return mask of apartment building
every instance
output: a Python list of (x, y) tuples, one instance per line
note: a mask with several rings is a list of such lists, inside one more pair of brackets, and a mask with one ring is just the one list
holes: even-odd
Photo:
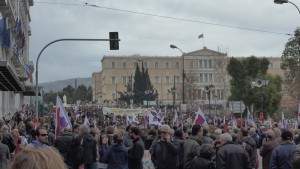
[(30, 86), (32, 84), (33, 62), (29, 60), (29, 37), (31, 34), (30, 24), (31, 19), (29, 11), (31, 6), (33, 6), (33, 0), (0, 0), (0, 26), (1, 36), (2, 44), (1, 42), (0, 61), (0, 117), (5, 116), (9, 117), (13, 115), (16, 111), (21, 109), (23, 104), (29, 104), (29, 96), (34, 94)]

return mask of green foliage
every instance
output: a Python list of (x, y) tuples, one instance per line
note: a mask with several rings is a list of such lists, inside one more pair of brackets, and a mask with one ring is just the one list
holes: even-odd
[[(131, 88), (131, 84), (126, 85), (127, 91), (119, 92), (120, 96), (119, 100), (127, 102), (128, 105), (130, 101), (130, 99), (133, 99), (134, 103), (137, 104), (142, 104), (144, 100), (152, 101), (156, 99), (158, 95), (157, 90), (156, 92), (151, 83), (148, 72), (148, 69), (145, 70), (143, 64), (142, 65), (142, 72), (140, 69), (138, 65), (137, 65), (134, 78), (133, 89)], [(150, 93), (146, 93), (146, 91), (151, 91)], [(127, 95), (132, 92), (133, 95)]]
[(55, 93), (51, 91), (49, 93), (45, 93), (43, 97), (44, 103), (46, 103), (49, 105), (52, 103), (56, 104), (56, 97), (57, 95), (62, 99), (64, 95), (66, 95), (68, 104), (75, 104), (77, 100), (81, 100), (83, 102), (91, 102), (92, 100), (92, 87), (87, 87), (83, 85), (77, 86), (79, 87), (75, 90), (71, 85), (66, 86), (68, 87), (62, 88), (64, 89), (60, 92), (57, 92)]
[[(275, 76), (267, 75), (268, 67), (270, 62), (265, 58), (260, 59), (256, 57), (252, 56), (243, 60), (239, 60), (235, 58), (231, 58), (229, 63), (227, 67), (227, 71), (232, 78), (230, 82), (231, 88), (231, 95), (229, 96), (229, 100), (237, 101), (242, 100), (247, 107), (253, 106), (255, 112), (265, 111), (269, 116), (273, 114), (278, 110), (281, 97), (282, 81), (279, 75)], [(251, 88), (251, 82), (256, 78), (262, 79), (266, 78), (269, 80), (269, 84), (261, 87), (257, 87)]]
[(285, 77), (284, 82), (286, 87), (285, 91), (286, 90), (291, 97), (297, 100), (299, 100), (300, 96), (300, 27), (299, 27), (294, 31), (294, 36), (290, 38), (288, 42), (286, 43), (285, 48), (282, 55), (282, 63), (281, 67), (285, 72)]

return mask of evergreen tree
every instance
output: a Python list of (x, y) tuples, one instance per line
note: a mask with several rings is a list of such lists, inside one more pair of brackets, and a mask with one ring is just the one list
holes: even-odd
[[(119, 90), (118, 94), (120, 95), (120, 100), (127, 102), (128, 105), (131, 98), (132, 99), (133, 99), (135, 104), (142, 104), (144, 100), (145, 101), (151, 101), (156, 100), (158, 95), (157, 91), (155, 91), (149, 77), (148, 69), (145, 70), (143, 63), (142, 64), (142, 72), (137, 64), (136, 69), (134, 77), (133, 90), (131, 88), (131, 84), (126, 85), (127, 91), (120, 92)], [(133, 96), (129, 94), (132, 90), (133, 92)]]

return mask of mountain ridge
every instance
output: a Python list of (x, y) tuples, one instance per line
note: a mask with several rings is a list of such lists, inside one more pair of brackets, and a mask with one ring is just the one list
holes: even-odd
[(75, 80), (77, 79), (77, 88), (80, 85), (85, 85), (87, 87), (92, 86), (92, 77), (88, 77), (88, 78), (74, 78), (62, 80), (53, 81), (49, 82), (40, 83), (39, 86), (42, 86), (45, 93), (47, 93), (51, 91), (54, 92), (59, 92), (63, 90), (63, 88), (67, 87), (69, 85), (73, 86), (75, 89)]

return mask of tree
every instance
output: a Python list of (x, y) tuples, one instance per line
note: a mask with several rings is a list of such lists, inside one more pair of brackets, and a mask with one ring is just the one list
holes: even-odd
[[(128, 105), (131, 98), (134, 102), (136, 104), (142, 104), (144, 100), (151, 101), (149, 100), (154, 100), (156, 99), (158, 95), (157, 91), (155, 91), (152, 84), (151, 83), (148, 71), (148, 69), (145, 70), (143, 63), (142, 64), (142, 72), (140, 69), (137, 63), (135, 74), (134, 77), (133, 89), (132, 90), (131, 83), (132, 83), (130, 79), (130, 83), (126, 85), (127, 91), (122, 91), (124, 92), (119, 91), (120, 96), (119, 100), (127, 102)], [(132, 95), (129, 94), (133, 91)]]
[(45, 93), (43, 97), (44, 102), (48, 104), (52, 102), (52, 103), (56, 103), (56, 99), (57, 95), (61, 98), (63, 98), (64, 95), (66, 95), (68, 104), (72, 104), (76, 103), (77, 100), (81, 100), (83, 102), (91, 102), (92, 100), (92, 88), (90, 85), (88, 88), (84, 85), (80, 85), (76, 90), (71, 85), (69, 85), (62, 89), (62, 91), (58, 92), (55, 92), (55, 93), (51, 91), (49, 93)]
[[(282, 81), (279, 75), (275, 76), (267, 75), (268, 67), (270, 62), (265, 58), (260, 59), (253, 56), (250, 57), (243, 60), (239, 60), (235, 58), (231, 58), (227, 67), (227, 71), (232, 78), (230, 81), (231, 89), (231, 94), (229, 100), (237, 101), (240, 100), (244, 102), (247, 107), (253, 105), (254, 111), (262, 111), (266, 112), (270, 115), (274, 114), (279, 107), (279, 103), (281, 99)], [(268, 85), (264, 85), (260, 88), (254, 87), (256, 88), (251, 88), (251, 81), (257, 78), (262, 79), (266, 78), (270, 81)]]
[(300, 27), (299, 27), (294, 31), (294, 36), (289, 39), (285, 46), (285, 48), (282, 55), (282, 63), (281, 67), (284, 71), (284, 78), (285, 76), (284, 82), (286, 89), (285, 89), (291, 97), (299, 101), (300, 99)]

